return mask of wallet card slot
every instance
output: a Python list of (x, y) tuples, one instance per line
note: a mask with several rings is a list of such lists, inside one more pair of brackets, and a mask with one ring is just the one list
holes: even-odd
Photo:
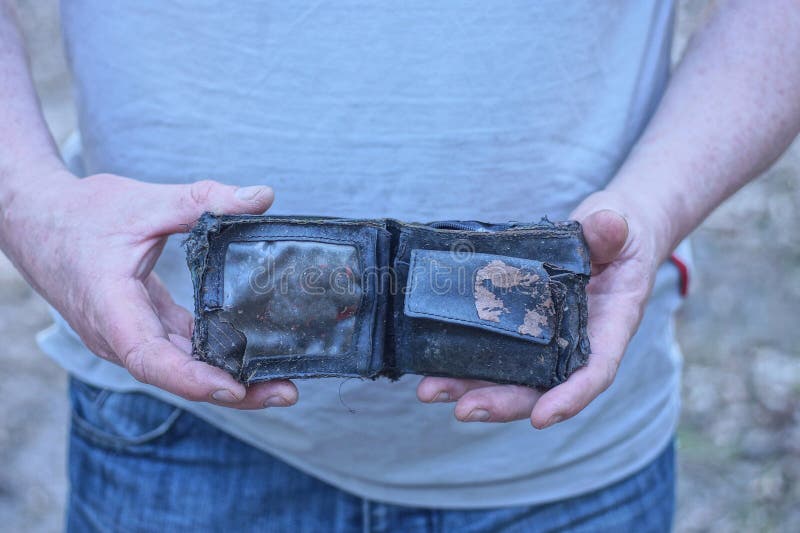
[(404, 314), (409, 317), (424, 318), (474, 327), (545, 345), (550, 343), (557, 326), (557, 313), (550, 287), (549, 275), (541, 261), (492, 254), (472, 253), (465, 256), (449, 251), (412, 249), (405, 299)]
[(357, 316), (362, 304), (362, 269), (355, 246), (314, 241), (272, 240), (228, 243), (224, 266), (222, 318), (247, 337), (245, 359), (263, 356), (321, 355), (334, 356), (349, 353), (352, 348)]
[(303, 377), (333, 375), (376, 375), (378, 362), (382, 360), (384, 307), (379, 305), (381, 278), (378, 274), (378, 238), (385, 239), (379, 224), (371, 222), (310, 221), (250, 216), (222, 216), (204, 215), (187, 242), (187, 256), (195, 285), (195, 328), (193, 336), (193, 350), (199, 358), (229, 371), (245, 384), (281, 377)]

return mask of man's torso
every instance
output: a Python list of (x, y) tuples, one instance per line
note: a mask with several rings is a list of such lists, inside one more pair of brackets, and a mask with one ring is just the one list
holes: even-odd
[[(62, 2), (64, 33), (75, 80), (86, 173), (111, 172), (153, 182), (186, 182), (207, 177), (241, 185), (268, 183), (277, 191), (272, 213), (398, 218), (423, 221), (437, 219), (529, 220), (565, 218), (578, 202), (610, 180), (656, 105), (668, 73), (672, 7), (669, 1), (559, 2), (405, 2), (393, 5), (354, 1), (139, 2), (68, 0)], [(249, 413), (173, 400), (233, 434), (343, 489), (396, 503), (444, 507), (496, 506), (552, 500), (580, 493), (624, 477), (656, 456), (669, 439), (676, 419), (679, 359), (672, 347), (670, 316), (678, 301), (676, 273), (668, 266), (662, 268), (650, 307), (612, 388), (575, 419), (540, 433), (524, 422), (502, 425), (461, 424), (453, 418), (450, 405), (421, 405), (413, 394), (418, 378), (407, 376), (397, 383), (329, 380), (299, 381), (300, 402), (295, 408)], [(41, 336), (43, 348), (84, 380), (112, 388), (131, 389), (140, 386), (122, 370), (92, 357), (62, 326)], [(156, 269), (181, 304), (191, 308), (191, 288), (178, 237), (172, 237)]]

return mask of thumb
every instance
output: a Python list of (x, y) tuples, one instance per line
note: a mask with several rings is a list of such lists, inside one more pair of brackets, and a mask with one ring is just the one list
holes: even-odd
[(164, 215), (157, 225), (160, 232), (169, 233), (185, 232), (206, 212), (217, 214), (261, 214), (269, 208), (274, 198), (273, 190), (267, 186), (236, 187), (209, 180), (204, 180), (185, 185), (169, 185), (163, 186), (167, 192), (162, 199), (167, 204), (164, 211), (158, 213)]
[(590, 250), (592, 264), (601, 265), (610, 263), (617, 258), (628, 240), (629, 230), (627, 221), (619, 212), (609, 209), (592, 212), (580, 221), (583, 227), (583, 233)]

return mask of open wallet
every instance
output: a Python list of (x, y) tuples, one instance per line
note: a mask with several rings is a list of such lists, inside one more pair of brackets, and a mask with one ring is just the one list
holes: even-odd
[(586, 286), (590, 275), (589, 252), (579, 224), (575, 221), (491, 224), (473, 221), (406, 223), (390, 219), (355, 219), (282, 216), (217, 216), (205, 213), (195, 225), (185, 243), (194, 288), (195, 322), (192, 342), (195, 357), (226, 370), (245, 385), (272, 379), (348, 376), (397, 378), (406, 373), (476, 379), (550, 389), (564, 380), (588, 358)]

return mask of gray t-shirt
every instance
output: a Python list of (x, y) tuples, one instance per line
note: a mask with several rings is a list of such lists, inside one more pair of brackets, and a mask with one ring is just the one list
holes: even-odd
[[(111, 172), (147, 181), (179, 183), (210, 177), (238, 185), (269, 184), (277, 191), (272, 213), (396, 218), (420, 221), (438, 219), (529, 220), (565, 218), (581, 199), (607, 184), (651, 115), (668, 78), (673, 8), (670, 0), (441, 2), (415, 0), (393, 3), (352, 0), (306, 1), (178, 1), (66, 0), (62, 2), (63, 31), (74, 76), (82, 140), (81, 163), (87, 173)], [(527, 421), (505, 424), (465, 424), (454, 420), (451, 405), (419, 403), (415, 395), (417, 376), (406, 376), (398, 382), (330, 379), (299, 381), (300, 403), (293, 408), (246, 412), (186, 402), (135, 382), (124, 370), (92, 356), (61, 320), (38, 338), (44, 350), (81, 379), (118, 390), (148, 390), (191, 411), (236, 436), (332, 484), (359, 495), (400, 504), (457, 508), (536, 503), (568, 497), (617, 481), (652, 460), (673, 435), (678, 413), (679, 355), (673, 343), (671, 316), (679, 301), (677, 272), (671, 264), (661, 267), (649, 308), (612, 387), (575, 418), (545, 431), (533, 430)], [(179, 237), (172, 237), (156, 269), (180, 303), (191, 309), (190, 281)]]

